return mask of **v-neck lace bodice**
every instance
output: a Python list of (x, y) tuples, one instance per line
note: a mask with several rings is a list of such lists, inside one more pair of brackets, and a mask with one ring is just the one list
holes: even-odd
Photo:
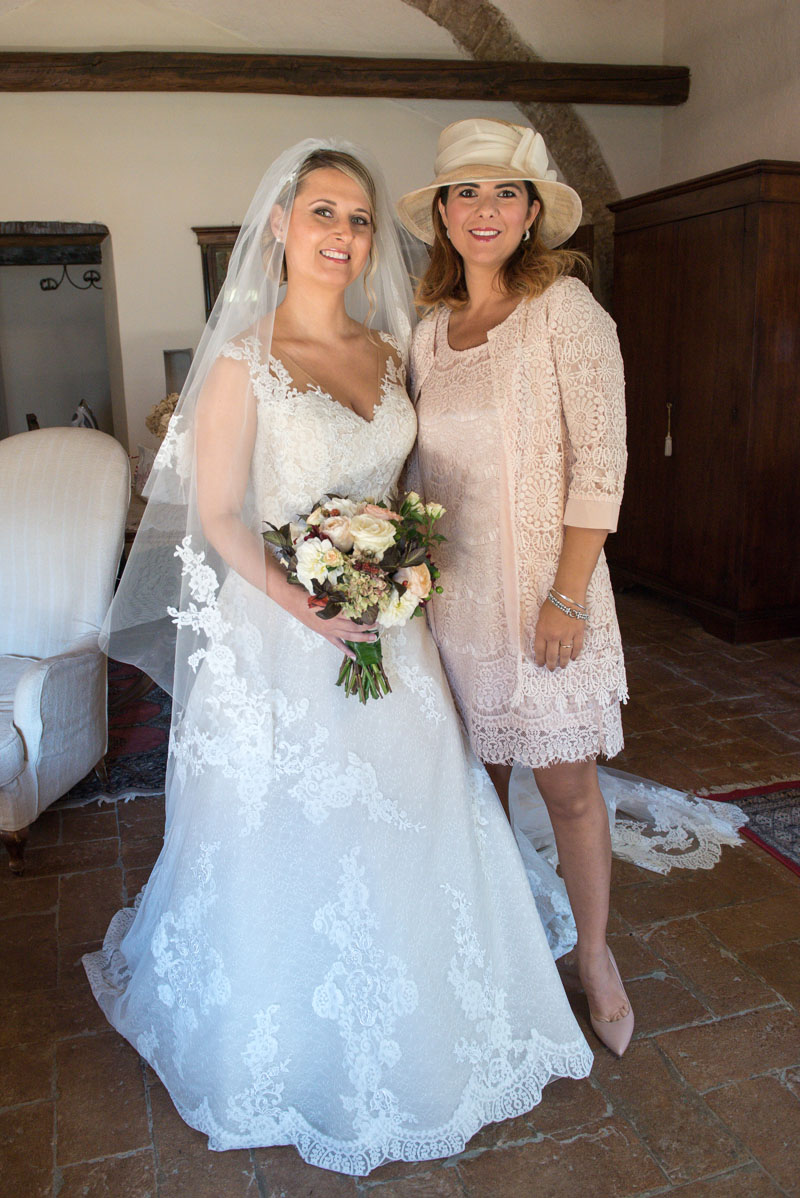
[[(253, 475), (258, 518), (281, 524), (308, 510), (326, 493), (381, 498), (396, 486), (405, 459), (411, 451), (416, 435), (416, 417), (406, 392), (404, 367), (394, 356), (388, 354), (371, 422), (335, 399), (318, 384), (301, 390), (279, 357), (262, 360), (260, 343), (254, 335), (226, 343), (221, 355), (248, 363), (257, 409), (257, 427), (253, 458)], [(379, 334), (387, 345), (394, 345), (387, 335)]]

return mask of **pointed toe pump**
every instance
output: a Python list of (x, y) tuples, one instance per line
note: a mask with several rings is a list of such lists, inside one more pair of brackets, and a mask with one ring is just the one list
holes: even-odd
[[(625, 997), (627, 1008), (626, 1013), (611, 1020), (595, 1015), (590, 1011), (590, 1020), (593, 1031), (599, 1040), (620, 1059), (630, 1043), (634, 1029), (634, 1016), (631, 1004), (626, 993)], [(613, 955), (609, 949), (609, 957), (615, 973), (622, 987), (622, 981)]]

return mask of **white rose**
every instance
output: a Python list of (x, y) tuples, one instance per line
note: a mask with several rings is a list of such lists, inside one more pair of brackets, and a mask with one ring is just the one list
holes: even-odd
[(331, 498), (325, 506), (330, 510), (336, 510), (341, 515), (345, 517), (350, 518), (356, 514), (357, 506), (355, 502), (349, 499), (336, 496)]
[(429, 517), (434, 520), (437, 520), (445, 514), (446, 510), (442, 505), (434, 502), (425, 504), (425, 509)]
[(404, 502), (404, 506), (408, 505), (408, 507), (421, 517), (425, 512), (425, 507), (419, 495), (415, 492), (411, 491), (406, 496)]
[(333, 543), (337, 549), (346, 552), (350, 551), (353, 547), (354, 542), (350, 527), (350, 520), (345, 516), (328, 517), (322, 521), (321, 530)]
[(421, 600), (407, 589), (400, 595), (393, 588), (382, 604), (377, 617), (377, 622), (380, 626), (387, 627), (398, 626), (406, 624)]
[(403, 568), (395, 572), (393, 577), (396, 582), (406, 585), (407, 592), (421, 599), (426, 599), (430, 593), (432, 581), (428, 567), (425, 563), (416, 566)]
[(380, 520), (366, 514), (361, 514), (353, 518), (350, 522), (350, 530), (356, 549), (364, 553), (371, 555), (380, 560), (384, 553), (395, 541), (395, 529), (389, 520)]
[(308, 592), (313, 594), (313, 581), (322, 582), (328, 577), (335, 581), (340, 577), (344, 563), (341, 554), (326, 541), (314, 538), (303, 542), (296, 548), (297, 566), (296, 572), (298, 579)]

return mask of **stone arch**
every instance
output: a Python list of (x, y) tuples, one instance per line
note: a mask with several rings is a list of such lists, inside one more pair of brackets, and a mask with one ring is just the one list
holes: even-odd
[[(621, 197), (615, 180), (596, 139), (571, 104), (519, 103), (518, 107), (529, 121), (543, 136), (564, 177), (581, 195), (585, 212), (595, 227), (595, 290), (604, 301), (609, 296), (613, 264), (613, 218), (605, 205)], [(405, 4), (422, 12), (451, 35), (460, 49), (476, 60), (542, 61), (541, 57), (525, 43), (507, 17), (490, 0), (401, 0)]]

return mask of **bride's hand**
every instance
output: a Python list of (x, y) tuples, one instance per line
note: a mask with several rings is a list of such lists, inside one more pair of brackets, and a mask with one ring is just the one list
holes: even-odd
[(318, 610), (308, 606), (308, 594), (305, 589), (290, 583), (284, 577), (277, 586), (269, 588), (270, 596), (291, 615), (312, 631), (327, 640), (338, 650), (350, 658), (354, 658), (354, 653), (345, 642), (375, 642), (378, 633), (377, 626), (358, 624), (349, 618), (341, 614), (328, 620), (322, 620), (318, 614)]

